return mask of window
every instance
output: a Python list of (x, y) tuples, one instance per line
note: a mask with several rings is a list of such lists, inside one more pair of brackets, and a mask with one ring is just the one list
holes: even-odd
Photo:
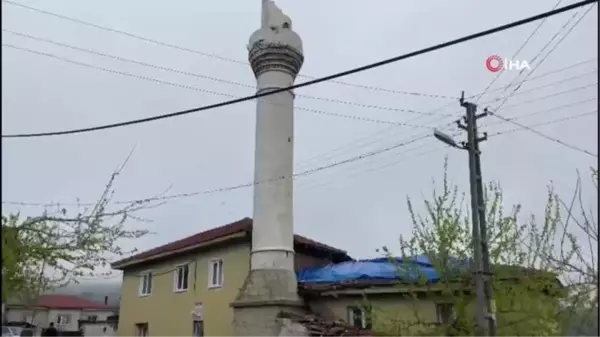
[(215, 288), (222, 287), (223, 285), (223, 260), (221, 259), (217, 259), (219, 260), (214, 260), (210, 261), (209, 266), (209, 288)]
[(59, 314), (57, 317), (57, 324), (60, 325), (68, 325), (70, 322), (71, 316), (66, 314)]
[(140, 296), (147, 296), (151, 294), (152, 286), (152, 273), (149, 272), (140, 277)]
[(445, 324), (450, 324), (455, 320), (456, 316), (456, 312), (455, 307), (453, 303), (437, 303), (436, 305), (437, 319), (438, 323)]
[(348, 307), (348, 320), (353, 327), (364, 329), (371, 329), (372, 325), (370, 311), (356, 307)]
[(148, 323), (139, 323), (137, 324), (136, 325), (136, 334), (137, 336), (144, 337), (148, 336)]
[(185, 265), (179, 266), (175, 269), (174, 274), (174, 291), (179, 292), (188, 290), (189, 269), (189, 265)]
[(97, 315), (88, 315), (87, 318), (88, 321), (92, 322), (96, 322), (98, 317)]
[(203, 321), (199, 320), (194, 320), (193, 323), (193, 332), (192, 336), (196, 337), (200, 337), (204, 336)]

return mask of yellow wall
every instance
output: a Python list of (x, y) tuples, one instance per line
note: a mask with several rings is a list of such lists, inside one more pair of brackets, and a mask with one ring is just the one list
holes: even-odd
[[(328, 296), (311, 300), (311, 306), (315, 312), (330, 318), (342, 319), (348, 321), (348, 308), (352, 307), (368, 305), (372, 308), (372, 330), (394, 336), (403, 335), (415, 335), (421, 332), (431, 331), (432, 325), (427, 328), (417, 322), (432, 323), (437, 323), (436, 303), (448, 302), (440, 295), (429, 294), (425, 297), (414, 299), (402, 295), (398, 293), (367, 294), (366, 299), (361, 295), (353, 295), (339, 294), (335, 297)], [(533, 331), (545, 335), (555, 335), (561, 333), (556, 319), (550, 314), (556, 307), (555, 300), (548, 296), (540, 294), (523, 294), (523, 304), (512, 308), (504, 307), (511, 314), (501, 313), (497, 314), (499, 331), (503, 335), (530, 335)], [(466, 310), (469, 316), (474, 318), (477, 303), (473, 300), (467, 303)]]
[[(196, 302), (203, 302), (204, 334), (218, 336), (233, 335), (232, 323), (233, 311), (229, 306), (236, 296), (249, 271), (249, 264), (250, 244), (237, 244), (196, 254), (192, 256), (169, 259), (169, 261), (142, 269), (124, 271), (118, 332), (118, 336), (136, 336), (136, 323), (148, 323), (148, 331), (150, 336), (192, 336), (193, 321), (192, 312)], [(173, 292), (174, 274), (173, 270), (177, 265), (190, 261), (190, 268), (189, 291), (178, 293)], [(218, 289), (208, 289), (209, 261), (217, 258), (223, 259), (224, 277), (223, 287)], [(139, 297), (140, 273), (147, 270), (153, 270), (153, 281), (151, 294), (146, 297)]]
[[(379, 294), (377, 295), (368, 295), (368, 303), (372, 308), (372, 320), (373, 330), (388, 333), (392, 335), (401, 335), (414, 334), (418, 333), (419, 326), (408, 326), (416, 320), (415, 313), (418, 313), (418, 320), (420, 321), (433, 323), (437, 321), (436, 306), (436, 302), (441, 299), (435, 298), (414, 300), (403, 297), (397, 294)], [(348, 321), (348, 307), (360, 307), (366, 304), (365, 300), (360, 296), (325, 297), (311, 301), (311, 307), (317, 312), (325, 316), (327, 316)]]

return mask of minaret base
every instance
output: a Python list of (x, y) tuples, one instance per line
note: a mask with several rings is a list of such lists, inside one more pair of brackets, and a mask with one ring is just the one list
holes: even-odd
[(231, 305), (234, 311), (233, 327), (235, 336), (308, 336), (306, 329), (301, 325), (293, 323), (286, 319), (279, 318), (282, 311), (300, 314), (304, 313), (304, 304), (297, 292), (296, 278), (293, 272), (285, 270), (252, 270), (248, 275), (236, 299)]

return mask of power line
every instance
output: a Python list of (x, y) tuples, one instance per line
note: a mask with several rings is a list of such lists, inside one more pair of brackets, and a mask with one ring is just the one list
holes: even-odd
[[(521, 91), (512, 95), (513, 96), (521, 95), (542, 89), (571, 81), (591, 75), (597, 75), (599, 70), (595, 69), (595, 70), (581, 74), (570, 77), (553, 82), (548, 83), (543, 85), (531, 88), (527, 90)], [(491, 100), (480, 103), (477, 105), (483, 105), (499, 101), (504, 98), (497, 98)]]
[[(61, 56), (8, 44), (2, 44), (2, 46), (26, 52), (37, 55), (51, 58), (72, 64), (100, 71), (146, 81), (170, 86), (178, 88), (200, 92), (207, 94), (222, 96), (233, 98), (239, 98), (240, 96), (205, 89), (179, 83), (162, 80), (152, 77), (144, 76), (131, 73), (98, 66), (66, 58)], [(318, 114), (339, 117), (361, 121), (383, 124), (389, 124), (397, 126), (418, 127), (425, 127), (420, 125), (369, 118), (331, 112), (310, 108), (295, 106), (294, 109), (306, 111)], [(418, 114), (431, 114), (427, 112), (423, 112), (411, 109), (406, 109), (380, 106), (360, 103), (323, 98), (311, 97), (311, 98), (361, 107), (396, 112), (400, 112)]]
[(585, 0), (564, 7), (530, 17), (460, 38), (433, 46), (388, 59), (338, 73), (286, 87), (241, 98), (200, 107), (151, 117), (92, 127), (60, 131), (56, 131), (37, 133), (26, 133), (20, 134), (2, 135), (2, 138), (25, 138), (73, 134), (95, 131), (149, 122), (162, 119), (169, 118), (206, 110), (218, 108), (251, 100), (323, 82), (379, 67), (413, 57), (441, 49), (492, 34), (565, 12), (574, 9), (597, 2), (599, 0)]
[[(347, 147), (351, 146), (352, 150), (361, 149), (374, 144), (385, 135), (381, 132), (377, 132), (364, 137), (362, 137), (348, 144), (339, 146), (330, 151), (312, 157), (302, 162), (302, 164), (306, 164), (309, 162), (313, 162), (317, 159), (323, 158), (328, 159), (333, 159), (334, 154)], [(533, 102), (543, 100), (568, 93), (584, 89), (592, 85), (587, 85), (587, 86), (575, 88), (532, 99), (519, 104), (516, 104), (511, 106), (505, 107), (505, 110), (514, 108), (522, 104), (532, 103)], [(573, 79), (582, 77), (581, 75), (571, 77), (533, 88), (529, 90), (518, 93), (522, 94), (536, 90), (554, 85), (561, 84)], [(539, 111), (525, 115), (523, 117), (545, 112), (556, 110), (590, 101), (590, 99), (580, 102), (572, 103), (567, 105)], [(443, 129), (454, 124), (454, 121), (435, 127), (431, 126), (433, 128)], [(370, 142), (362, 143), (362, 141), (370, 138)], [(538, 76), (538, 78), (547, 75), (543, 74)], [(372, 137), (379, 137), (373, 141)], [(535, 78), (531, 78), (528, 80), (532, 80)], [(586, 73), (585, 76), (591, 73)]]
[[(548, 52), (536, 65), (530, 72), (528, 72), (524, 78), (524, 80), (526, 79), (538, 69), (543, 63), (554, 51), (583, 19), (593, 8), (595, 3), (587, 9), (584, 13), (569, 29), (557, 42)], [(576, 11), (573, 15), (557, 33), (553, 37), (540, 51), (534, 58), (534, 60), (541, 54), (560, 33), (564, 29), (565, 29), (571, 21), (580, 13)], [(495, 108), (496, 111), (499, 111), (509, 98), (521, 88), (523, 82), (520, 82), (513, 90), (502, 102), (502, 103)], [(522, 74), (525, 68), (518, 73), (517, 78)]]
[[(16, 6), (54, 17), (90, 27), (122, 35), (157, 45), (211, 58), (231, 63), (242, 65), (249, 65), (249, 63), (225, 57), (210, 53), (203, 52), (198, 50), (180, 46), (170, 43), (146, 37), (121, 30), (92, 23), (75, 18), (55, 13), (12, 1), (8, 0), (1, 0), (10, 5)], [(403, 91), (367, 85), (351, 83), (333, 80), (326, 80), (329, 82), (342, 85), (347, 86), (370, 90), (397, 94), (447, 99), (457, 99), (457, 97)], [(298, 77), (310, 79), (317, 79), (317, 77), (299, 74)]]
[[(586, 99), (567, 104), (555, 107), (550, 109), (546, 109), (532, 112), (531, 113), (523, 114), (517, 116), (507, 117), (505, 118), (512, 119), (520, 119), (537, 115), (541, 113), (545, 113), (558, 110), (583, 104), (589, 102), (593, 101), (597, 101), (597, 97), (594, 97)], [(500, 124), (504, 124), (504, 122), (500, 121), (496, 122), (498, 123), (492, 123), (481, 126), (484, 127), (489, 127)]]
[[(389, 136), (389, 131), (397, 132), (398, 129), (394, 127), (389, 127), (384, 130), (375, 132), (363, 137), (357, 139), (349, 143), (337, 147), (332, 150), (317, 155), (301, 162), (304, 164), (323, 157), (332, 158), (334, 153), (342, 151), (346, 148), (350, 148), (354, 150), (358, 148), (362, 148), (379, 142), (379, 140)], [(578, 62), (570, 65), (555, 69), (539, 75), (530, 77), (523, 81), (532, 81), (568, 70), (597, 60), (597, 58), (593, 58), (587, 60)], [(528, 92), (554, 85), (566, 82), (572, 79), (578, 78), (580, 76), (576, 76), (555, 82), (554, 82), (519, 93), (519, 94)], [(434, 110), (428, 111), (432, 114), (456, 103), (448, 103)], [(440, 117), (423, 124), (428, 125), (439, 121), (447, 117)], [(509, 85), (490, 90), (488, 92), (498, 91), (503, 89), (512, 85), (511, 83)], [(442, 129), (451, 124), (454, 125), (454, 120), (452, 122), (435, 127)], [(413, 122), (424, 115), (421, 115), (414, 118), (407, 120), (407, 123)], [(473, 98), (479, 94), (475, 94), (468, 98)], [(364, 143), (365, 139), (370, 141), (368, 143)], [(450, 117), (460, 117), (457, 115), (453, 115)]]
[[(398, 143), (391, 146), (368, 152), (339, 161), (325, 165), (306, 170), (293, 174), (292, 179), (308, 176), (336, 167), (367, 159), (405, 146), (429, 137), (431, 135), (424, 135), (422, 136), (413, 138), (409, 140)], [(268, 183), (288, 179), (291, 177), (284, 177), (282, 178), (276, 178), (264, 181), (256, 182), (251, 182), (243, 184), (196, 192), (176, 194), (166, 196), (128, 201), (119, 201), (113, 203), (115, 204), (127, 204), (139, 202), (156, 201), (161, 201), (179, 198), (233, 191), (254, 186), (260, 184)], [(50, 207), (60, 205), (65, 206), (69, 204), (62, 203), (47, 203), (37, 205)], [(77, 203), (68, 205), (80, 206), (94, 206), (94, 203)], [(4, 204), (26, 205), (26, 203), (18, 203), (3, 201)]]
[[(512, 58), (513, 59), (518, 55), (520, 51), (524, 48), (538, 31), (545, 22), (546, 22), (547, 18), (543, 18), (537, 26), (529, 36), (513, 55)], [(482, 93), (477, 96), (476, 100), (476, 104), (481, 98), (500, 77), (503, 73), (502, 71), (497, 74), (494, 78), (487, 86)], [(552, 9), (556, 9), (559, 6), (562, 1), (563, 0), (559, 0)]]
[[(389, 152), (417, 142), (431, 136), (426, 134), (391, 146), (368, 152), (350, 158), (314, 168), (305, 170), (294, 174), (293, 178), (308, 176), (336, 167), (376, 156), (380, 154)], [(123, 201), (117, 201), (113, 204), (129, 204), (139, 202), (158, 201), (212, 194), (231, 191), (253, 186), (260, 183), (266, 183), (274, 180), (269, 181), (243, 184), (214, 189), (195, 192), (174, 194), (151, 198)], [(40, 206), (47, 207), (70, 206), (94, 206), (96, 203), (39, 203), (11, 201), (2, 201), (2, 204), (24, 206)], [(575, 115), (571, 115), (563, 118), (547, 121), (539, 123), (526, 126), (530, 128), (546, 125), (569, 121), (597, 113), (597, 109), (593, 111)], [(487, 137), (492, 137), (519, 131), (526, 130), (520, 127), (491, 134)], [(424, 147), (419, 146), (405, 151), (407, 152)], [(425, 151), (426, 154), (434, 151)], [(513, 119), (518, 119), (518, 116)]]
[[(214, 95), (239, 98), (239, 96), (222, 93), (187, 85), (161, 80), (154, 78), (102, 67), (70, 59), (53, 54), (34, 50), (9, 44), (3, 44), (3, 46), (34, 54), (51, 58), (68, 63), (88, 68), (137, 79), (192, 90)], [(246, 85), (241, 83), (203, 75), (155, 65), (139, 61), (131, 60), (112, 55), (94, 52), (93, 54), (115, 59), (126, 62), (130, 62), (134, 64), (143, 65), (157, 69), (195, 77), (207, 79), (214, 81), (236, 85), (255, 89), (255, 86)], [(395, 112), (405, 112), (417, 114), (427, 114), (427, 113), (409, 109), (402, 109), (355, 102), (323, 97), (297, 94), (296, 97), (360, 107)], [(27, 37), (27, 34), (18, 33), (3, 29), (3, 31), (9, 33)], [(297, 107), (298, 109), (303, 110), (304, 108)], [(69, 46), (73, 48), (79, 48), (77, 47)]]
[[(45, 38), (38, 37), (33, 35), (6, 29), (2, 29), (2, 31), (11, 34), (21, 37), (58, 46), (106, 58), (137, 65), (178, 74), (198, 78), (244, 87), (253, 89), (257, 86), (244, 83), (222, 79), (215, 77), (163, 66), (123, 57), (76, 46), (60, 42)], [(332, 99), (320, 97), (296, 94), (296, 97), (340, 103), (340, 102)], [(421, 96), (435, 98), (449, 99), (450, 97), (442, 95), (438, 95), (412, 92), (411, 95), (416, 96)], [(352, 103), (342, 102), (342, 104), (356, 104)]]
[[(598, 98), (591, 98), (555, 107), (547, 109), (541, 110), (526, 114), (510, 117), (515, 120), (539, 114), (553, 111), (566, 108), (571, 107), (595, 100)], [(401, 153), (405, 154), (406, 153), (428, 145), (429, 144), (424, 144), (410, 149)], [(568, 120), (569, 118), (564, 119), (560, 119), (556, 121), (550, 121), (550, 123), (543, 123), (539, 125), (551, 124), (557, 122)], [(504, 122), (500, 121), (497, 123), (492, 123), (486, 126), (491, 126), (500, 124), (504, 124)], [(426, 151), (427, 154), (432, 151)], [(546, 97), (542, 98), (545, 99)]]
[(505, 106), (503, 110), (506, 110), (522, 106), (522, 105), (531, 103), (553, 97), (560, 96), (565, 94), (583, 90), (598, 85), (598, 82), (594, 82), (596, 83), (589, 84), (582, 86), (566, 90), (536, 98), (524, 101), (511, 105)]
[(504, 121), (515, 125), (519, 127), (527, 130), (541, 137), (559, 144), (571, 149), (595, 157), (599, 156), (590, 152), (586, 150), (570, 144), (564, 142), (558, 139), (554, 138), (534, 129), (530, 126), (525, 125), (517, 122), (515, 120), (503, 117), (491, 111), (486, 109), (489, 114), (500, 119)]
[[(422, 151), (412, 156), (407, 157), (403, 156), (393, 161), (377, 167), (370, 168), (365, 170), (357, 171), (343, 177), (345, 180), (358, 175), (379, 171), (386, 168), (398, 165), (408, 160), (412, 160), (444, 149), (446, 146), (436, 146), (423, 151)], [(592, 115), (597, 114), (598, 110), (567, 116), (562, 118), (529, 125), (527, 125), (528, 128), (532, 128), (565, 122), (581, 118)], [(497, 132), (492, 134), (488, 134), (488, 138), (494, 137), (517, 132), (527, 131), (527, 129), (519, 127), (517, 128)], [(331, 180), (321, 184), (315, 184), (308, 186), (306, 190), (328, 186), (332, 184)], [(410, 151), (425, 147), (431, 144), (422, 144), (425, 146), (420, 146), (410, 149)], [(343, 176), (337, 175), (332, 178), (337, 180)]]
[[(530, 128), (548, 125), (569, 121), (596, 114), (597, 116), (598, 110), (596, 110), (578, 114), (572, 115), (567, 116), (562, 118), (543, 122), (526, 126)], [(488, 135), (488, 138), (520, 131), (525, 131), (528, 129), (521, 127), (517, 127), (519, 128), (515, 128), (494, 133)]]
[[(581, 62), (540, 75), (532, 77), (531, 76), (533, 72), (529, 73), (527, 78), (522, 80), (521, 85), (527, 81), (539, 78), (555, 73), (560, 72), (598, 59), (596, 58)], [(491, 90), (488, 89), (496, 82), (502, 73), (499, 73), (483, 92), (470, 96), (470, 98), (477, 97), (478, 101), (485, 93), (502, 90), (504, 91), (513, 85), (513, 81), (506, 86)], [(530, 92), (553, 85), (562, 83), (585, 76), (592, 73), (586, 73), (586, 74), (575, 76), (552, 83), (533, 88), (525, 91), (522, 91), (516, 94), (513, 91), (513, 96)], [(544, 19), (514, 54), (513, 59), (521, 51), (542, 26), (545, 20)], [(568, 106), (572, 106), (586, 102), (591, 100), (587, 100), (547, 110), (539, 111), (524, 116), (522, 117), (531, 116), (543, 112), (547, 112), (553, 110), (557, 110)], [(557, 93), (549, 96), (550, 97), (582, 89), (584, 88), (577, 88), (574, 90), (569, 90), (565, 92)], [(534, 57), (537, 58), (542, 51), (546, 49), (547, 45), (551, 43), (554, 39), (554, 38)], [(559, 6), (562, 0), (559, 0), (554, 7), (555, 8)], [(530, 102), (546, 98), (547, 98), (548, 96), (532, 100)], [(501, 98), (490, 101), (491, 102), (501, 100)], [(338, 151), (339, 147), (333, 150)], [(499, 123), (495, 123), (494, 125)]]

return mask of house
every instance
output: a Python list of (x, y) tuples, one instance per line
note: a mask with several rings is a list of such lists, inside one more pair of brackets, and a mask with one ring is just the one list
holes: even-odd
[(31, 305), (26, 305), (15, 303), (6, 305), (6, 319), (10, 322), (26, 322), (42, 328), (47, 327), (50, 322), (54, 322), (55, 326), (62, 331), (79, 331), (79, 326), (78, 322), (83, 319), (98, 321), (105, 320), (110, 316), (114, 315), (118, 309), (109, 306), (104, 303), (100, 303), (70, 295), (48, 294), (39, 296), (35, 303)]
[[(118, 336), (152, 335), (157, 336), (222, 335), (233, 335), (232, 323), (233, 311), (229, 304), (234, 300), (243, 284), (250, 268), (251, 236), (252, 220), (247, 217), (239, 221), (203, 232), (135, 255), (112, 264), (112, 268), (123, 271), (122, 293), (120, 306)], [(295, 234), (294, 242), (296, 270), (301, 270), (308, 267), (319, 266), (351, 260), (346, 252)]]
[[(462, 308), (467, 313), (460, 316), (474, 318), (476, 310), (471, 260), (461, 260), (450, 258), (445, 265), (447, 274), (442, 281), (438, 270), (426, 255), (401, 258), (388, 257), (357, 261), (350, 261), (318, 268), (305, 269), (298, 274), (299, 293), (313, 314), (332, 319), (347, 319), (348, 325), (385, 335), (418, 335), (429, 334), (433, 329), (444, 335), (463, 335), (472, 332), (473, 323), (457, 321), (458, 311)], [(554, 274), (517, 266), (494, 265), (497, 317), (502, 335), (526, 335), (542, 333), (556, 334), (560, 332), (558, 309), (559, 300), (564, 294), (562, 285)], [(290, 318), (300, 323), (308, 321), (305, 317), (289, 315)], [(323, 327), (316, 327), (314, 336), (319, 334)]]
[[(118, 336), (185, 336), (214, 335), (233, 336), (233, 309), (229, 306), (234, 301), (248, 274), (250, 265), (252, 219), (246, 218), (239, 221), (203, 232), (138, 254), (113, 263), (112, 268), (123, 271), (123, 279), (118, 332)], [(414, 291), (414, 286), (399, 286), (397, 270), (385, 259), (355, 261), (344, 251), (295, 234), (294, 240), (295, 260), (299, 283), (298, 292), (305, 302), (306, 316), (282, 312), (280, 317), (293, 320), (308, 325), (311, 335), (363, 335), (372, 330), (390, 330), (388, 325), (403, 317), (414, 316), (415, 309), (423, 321), (433, 325), (452, 321), (456, 310), (438, 290), (431, 292), (432, 284), (419, 291), (420, 300), (416, 303), (409, 295)], [(434, 274), (433, 266), (424, 267)], [(368, 295), (368, 306), (364, 300)]]

